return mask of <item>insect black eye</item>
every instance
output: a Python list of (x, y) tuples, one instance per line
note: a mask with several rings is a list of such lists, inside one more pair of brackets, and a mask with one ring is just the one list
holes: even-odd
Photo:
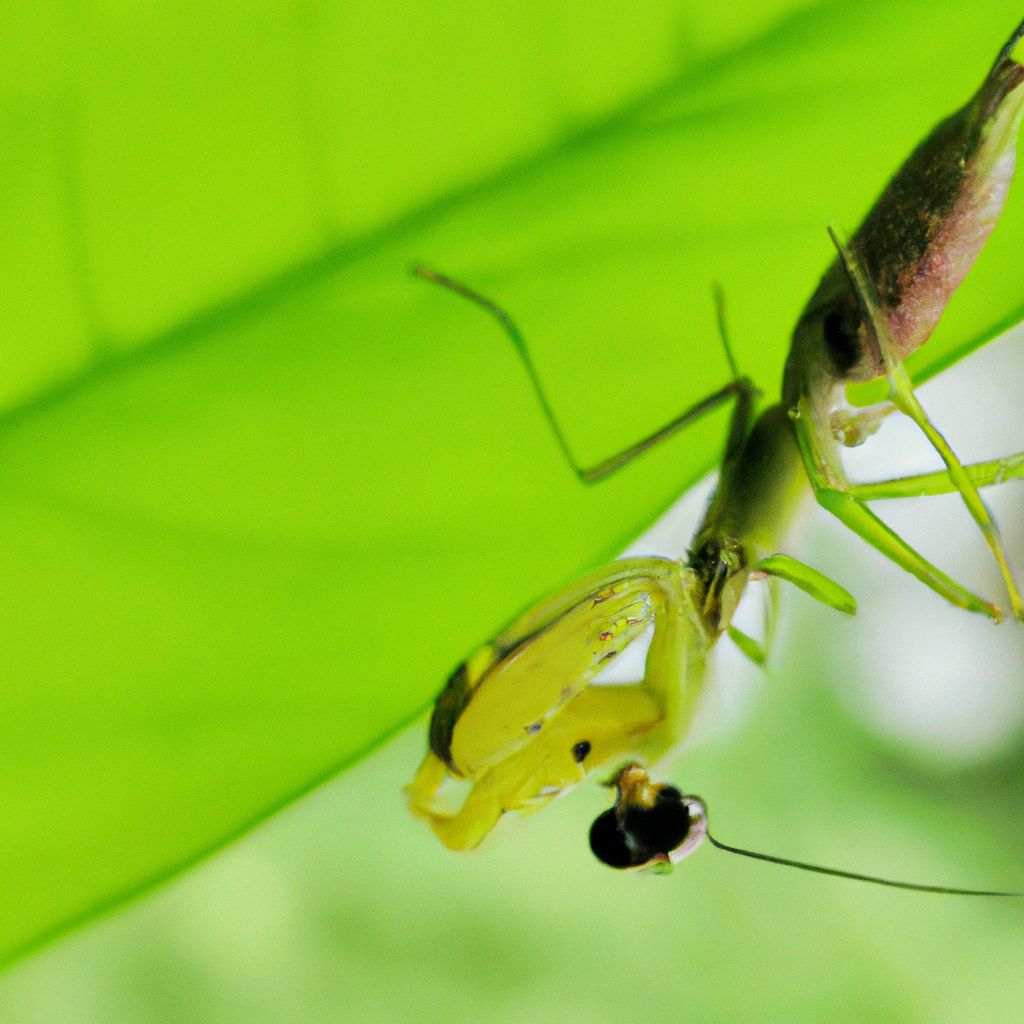
[(591, 751), (591, 745), (589, 741), (585, 740), (581, 740), (574, 745), (572, 749), (572, 756), (577, 763), (582, 763)]
[(855, 317), (851, 315), (851, 311), (841, 307), (835, 307), (825, 317), (822, 324), (823, 337), (836, 371), (841, 374), (848, 372), (860, 359), (860, 345), (857, 332), (858, 324)]
[(663, 860), (680, 847), (690, 832), (691, 822), (689, 809), (679, 790), (672, 786), (662, 786), (652, 806), (628, 806), (620, 819), (614, 808), (602, 813), (594, 822), (590, 831), (591, 850), (599, 860), (611, 867), (619, 869), (643, 866), (657, 860)]
[(589, 835), (590, 847), (596, 858), (609, 867), (620, 869), (624, 869), (635, 865), (623, 830), (619, 828), (614, 807), (600, 814), (592, 824)]

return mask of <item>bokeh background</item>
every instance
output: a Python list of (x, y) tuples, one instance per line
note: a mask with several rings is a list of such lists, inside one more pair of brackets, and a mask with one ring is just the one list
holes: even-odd
[[(589, 859), (584, 835), (607, 794), (591, 784), (462, 858), (446, 853), (403, 809), (399, 792), (422, 754), (426, 704), (453, 663), (531, 598), (621, 549), (681, 554), (709, 488), (707, 479), (638, 541), (631, 538), (714, 464), (722, 417), (689, 432), (597, 491), (569, 480), (515, 361), (479, 314), (407, 277), (409, 262), (424, 258), (493, 292), (520, 317), (581, 458), (600, 457), (647, 431), (723, 381), (707, 283), (725, 282), (740, 363), (772, 393), (795, 314), (829, 256), (824, 224), (851, 226), (923, 129), (965, 97), (1020, 14), (1011, 3), (858, 5), (764, 2), (727, 16), (710, 3), (442, 6), (220, 4), (197, 11), (111, 2), (2, 12), (0, 28), (12, 51), (0, 81), (5, 146), (0, 469), (5, 671), (0, 729), (1, 1019), (9, 1022), (517, 1020), (1016, 1020), (1023, 996), (1024, 910), (1014, 902), (911, 895), (773, 868), (705, 849), (668, 878), (616, 877)], [(709, 801), (717, 835), (739, 845), (892, 877), (980, 887), (1022, 887), (1024, 637), (948, 607), (814, 510), (792, 538), (793, 550), (852, 589), (862, 610), (852, 622), (787, 593), (780, 641), (767, 674), (752, 669), (723, 643), (699, 725), (674, 780)], [(966, 461), (1022, 448), (1020, 333), (956, 359), (1019, 318), (1024, 203), (1012, 201), (1000, 229), (915, 367), (927, 406)], [(887, 520), (982, 593), (1000, 594), (991, 560), (955, 496), (886, 505)], [(929, 468), (935, 457), (895, 421), (849, 460), (863, 478)], [(1017, 565), (1024, 564), (1019, 481), (991, 495)]]

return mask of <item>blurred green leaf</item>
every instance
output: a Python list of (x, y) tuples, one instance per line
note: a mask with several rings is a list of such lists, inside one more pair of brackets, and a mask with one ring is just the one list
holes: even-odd
[[(1020, 14), (1010, 2), (813, 6), (778, 1), (726, 16), (711, 2), (639, 4), (603, 17), (583, 3), (502, 7), (242, 4), (195, 10), (99, 1), (70, 10), (5, 9), (0, 29), (12, 52), (0, 76), (4, 133), (0, 483), (6, 671), (0, 734), (0, 847), (6, 895), (0, 910), (0, 959), (20, 952), (187, 865), (371, 747), (425, 706), (454, 662), (527, 600), (610, 553), (714, 462), (722, 423), (706, 423), (596, 491), (568, 477), (511, 352), (480, 312), (408, 276), (408, 264), (420, 258), (496, 295), (520, 320), (581, 458), (595, 459), (628, 443), (725, 379), (708, 290), (713, 277), (725, 284), (740, 363), (770, 389), (780, 372), (789, 326), (830, 255), (825, 224), (852, 226), (902, 157), (936, 119), (965, 99)], [(1024, 204), (1017, 190), (1000, 228), (916, 371), (923, 376), (1020, 315)]]

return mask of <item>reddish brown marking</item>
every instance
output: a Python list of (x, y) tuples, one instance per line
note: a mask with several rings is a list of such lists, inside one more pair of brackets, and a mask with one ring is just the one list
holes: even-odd
[(614, 632), (605, 630), (599, 634), (599, 640), (604, 641), (612, 638)]

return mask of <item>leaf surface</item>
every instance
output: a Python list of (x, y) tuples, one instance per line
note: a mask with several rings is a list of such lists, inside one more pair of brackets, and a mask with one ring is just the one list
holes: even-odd
[[(532, 598), (611, 554), (716, 460), (724, 420), (710, 419), (596, 490), (583, 488), (566, 472), (513, 353), (481, 312), (407, 274), (416, 259), (468, 280), (515, 312), (580, 459), (592, 462), (626, 445), (724, 381), (727, 368), (715, 337), (710, 281), (724, 283), (739, 362), (772, 393), (792, 322), (831, 255), (824, 225), (852, 226), (923, 131), (970, 93), (1020, 14), (1012, 3), (806, 6), (779, 0), (725, 19), (713, 3), (650, 4), (604, 19), (585, 4), (520, 5), (469, 13), (440, 4), (307, 6), (273, 3), (190, 11), (107, 2), (61, 15), (25, 8), (0, 15), (14, 55), (0, 77), (5, 127), (0, 486), (5, 702), (0, 724), (0, 846), (6, 894), (0, 908), (0, 958), (11, 957), (186, 866), (375, 745), (425, 707), (455, 662)], [(1024, 202), (1018, 188), (994, 238), (915, 371), (925, 376), (1020, 316)]]

